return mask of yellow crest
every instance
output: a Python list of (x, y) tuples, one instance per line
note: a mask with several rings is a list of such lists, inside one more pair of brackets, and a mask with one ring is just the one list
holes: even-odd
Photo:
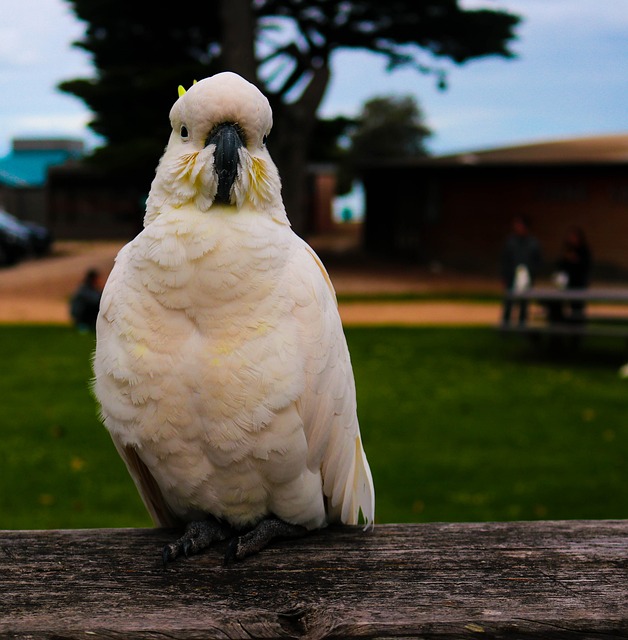
[[(186, 89), (181, 85), (179, 85), (178, 88), (178, 96), (181, 97), (186, 93)], [(192, 85), (197, 84), (197, 80), (194, 80)]]

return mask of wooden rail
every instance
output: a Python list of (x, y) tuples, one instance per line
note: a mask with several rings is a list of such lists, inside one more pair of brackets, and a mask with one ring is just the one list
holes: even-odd
[(113, 639), (304, 638), (544, 638), (628, 638), (628, 520), (472, 524), (380, 525), (370, 534), (355, 528), (330, 528), (303, 540), (279, 543), (240, 564), (222, 567), (223, 545), (195, 557), (174, 562), (163, 571), (159, 550), (174, 534), (168, 530), (134, 530), (0, 531), (0, 638), (67, 640)]

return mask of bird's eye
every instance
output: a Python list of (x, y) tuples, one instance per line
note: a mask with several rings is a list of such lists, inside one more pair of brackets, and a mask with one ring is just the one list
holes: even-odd
[(268, 137), (269, 136), (265, 135), (264, 134), (262, 142), (264, 146), (265, 145), (266, 145)]
[(189, 133), (187, 127), (184, 125), (182, 125), (180, 129), (180, 135), (183, 140), (184, 138), (184, 140), (189, 138)]

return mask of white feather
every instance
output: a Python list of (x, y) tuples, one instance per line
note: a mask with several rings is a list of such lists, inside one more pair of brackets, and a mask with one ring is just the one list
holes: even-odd
[[(312, 529), (334, 520), (357, 524), (360, 512), (367, 526), (374, 521), (374, 489), (359, 433), (353, 375), (332, 286), (325, 269), (310, 247), (291, 231), (281, 202), (279, 176), (263, 143), (273, 121), (267, 101), (255, 88), (234, 74), (221, 74), (195, 84), (170, 111), (174, 129), (150, 190), (144, 230), (120, 252), (104, 291), (98, 323), (94, 389), (101, 405), (103, 419), (156, 524), (168, 525), (212, 514), (237, 526), (251, 525), (270, 513)], [(240, 151), (240, 167), (233, 189), (233, 205), (221, 206), (213, 202), (217, 186), (212, 146), (203, 147), (209, 131), (223, 121), (235, 122), (243, 129), (247, 144)], [(179, 134), (183, 122), (189, 135), (184, 141)]]

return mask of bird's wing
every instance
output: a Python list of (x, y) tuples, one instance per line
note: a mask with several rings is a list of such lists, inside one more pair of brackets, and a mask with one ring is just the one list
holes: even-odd
[(181, 520), (177, 518), (169, 508), (157, 483), (148, 468), (142, 460), (134, 447), (124, 444), (112, 433), (112, 439), (117, 450), (124, 462), (152, 519), (156, 526), (167, 527), (175, 527), (181, 525)]
[[(97, 346), (94, 361), (95, 380), (94, 389), (98, 396), (106, 394), (111, 398), (111, 389), (101, 386), (112, 382), (105, 373), (113, 362), (117, 362), (121, 352), (118, 341), (121, 330), (119, 324), (120, 320), (119, 311), (121, 307), (119, 299), (126, 290), (125, 284), (131, 280), (129, 269), (129, 251), (127, 245), (117, 256), (115, 265), (104, 288), (97, 325)], [(122, 430), (118, 425), (114, 426), (116, 419), (112, 417), (105, 422), (117, 451), (126, 465), (129, 472), (148, 511), (156, 525), (169, 527), (178, 526), (180, 522), (169, 508), (157, 483), (135, 447), (125, 443), (121, 437)]]
[(306, 378), (304, 392), (298, 402), (298, 409), (302, 419), (308, 444), (308, 468), (321, 471), (330, 520), (339, 520), (347, 524), (358, 524), (360, 510), (366, 525), (372, 525), (374, 517), (374, 489), (370, 469), (362, 446), (357, 417), (355, 384), (349, 354), (338, 311), (335, 293), (327, 272), (316, 254), (306, 243), (299, 240), (291, 269), (294, 288), (292, 294), (296, 302), (293, 312), (298, 321), (302, 340), (306, 350), (305, 359)]

